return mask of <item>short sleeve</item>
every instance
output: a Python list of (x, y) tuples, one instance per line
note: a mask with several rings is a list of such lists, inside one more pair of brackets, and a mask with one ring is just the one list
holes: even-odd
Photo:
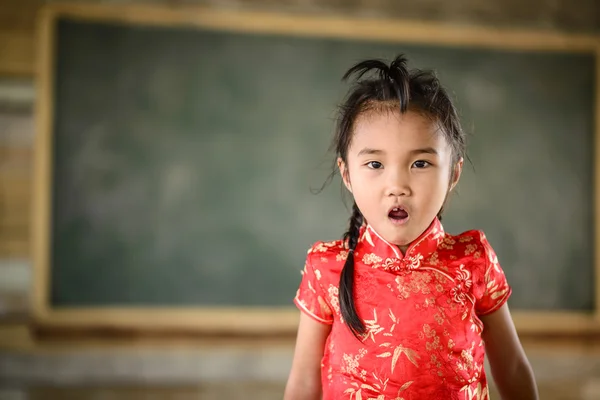
[(302, 311), (317, 321), (326, 324), (333, 324), (333, 314), (326, 300), (327, 296), (321, 285), (322, 274), (320, 270), (316, 268), (312, 261), (311, 253), (309, 251), (302, 274), (301, 282), (294, 300), (295, 305)]
[(484, 233), (480, 232), (481, 243), (483, 247), (482, 262), (478, 264), (474, 290), (475, 298), (475, 308), (477, 315), (481, 316), (489, 314), (499, 309), (506, 303), (512, 292), (512, 290), (500, 265), (496, 254), (487, 239)]

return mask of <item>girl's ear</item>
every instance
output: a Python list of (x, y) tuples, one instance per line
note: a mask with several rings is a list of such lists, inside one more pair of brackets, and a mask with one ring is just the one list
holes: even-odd
[(454, 166), (453, 168), (452, 177), (449, 190), (452, 191), (456, 185), (457, 185), (461, 175), (464, 162), (464, 158), (463, 160), (462, 156)]
[(341, 157), (338, 157), (337, 161), (337, 165), (339, 169), (341, 178), (342, 178), (344, 184), (348, 190), (352, 193), (352, 190), (348, 172), (347, 166), (345, 162), (343, 161)]

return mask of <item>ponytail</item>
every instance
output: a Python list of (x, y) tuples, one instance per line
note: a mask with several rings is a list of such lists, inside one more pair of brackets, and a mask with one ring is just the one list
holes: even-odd
[(363, 223), (363, 217), (355, 202), (354, 204), (348, 230), (344, 235), (344, 240), (346, 240), (349, 248), (348, 255), (340, 276), (339, 289), (339, 299), (341, 315), (355, 337), (359, 338), (359, 335), (366, 333), (366, 328), (363, 322), (358, 315), (355, 305), (354, 298), (354, 252), (358, 243), (360, 228)]

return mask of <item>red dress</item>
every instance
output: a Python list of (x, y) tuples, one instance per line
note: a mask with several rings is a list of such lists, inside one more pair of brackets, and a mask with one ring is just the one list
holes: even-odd
[(481, 336), (483, 325), (478, 317), (498, 310), (512, 293), (493, 250), (481, 231), (468, 231), (456, 236), (445, 233), (439, 220), (435, 219), (431, 225), (407, 250), (405, 255), (378, 235), (370, 226), (363, 226), (355, 253), (355, 302), (359, 315), (367, 327), (367, 333), (361, 341), (355, 338), (341, 318), (338, 297), (339, 276), (348, 253), (343, 241), (318, 242), (309, 250), (300, 286), (294, 301), (301, 310), (319, 322), (333, 325), (325, 346), (321, 367), (323, 399), (383, 400), (466, 399), (489, 400), (488, 388), (484, 368), (484, 346)]

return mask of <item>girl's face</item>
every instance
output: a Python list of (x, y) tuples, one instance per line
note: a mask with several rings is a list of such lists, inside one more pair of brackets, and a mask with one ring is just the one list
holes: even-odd
[(347, 154), (346, 162), (338, 158), (338, 165), (345, 185), (352, 193), (356, 203), (364, 217), (374, 230), (387, 241), (398, 246), (404, 253), (410, 243), (416, 239), (428, 228), (440, 210), (448, 193), (458, 181), (462, 169), (463, 159), (452, 166), (452, 150), (442, 133), (431, 120), (414, 111), (409, 111), (403, 114), (398, 111), (366, 112), (359, 116), (355, 122), (352, 139)]

